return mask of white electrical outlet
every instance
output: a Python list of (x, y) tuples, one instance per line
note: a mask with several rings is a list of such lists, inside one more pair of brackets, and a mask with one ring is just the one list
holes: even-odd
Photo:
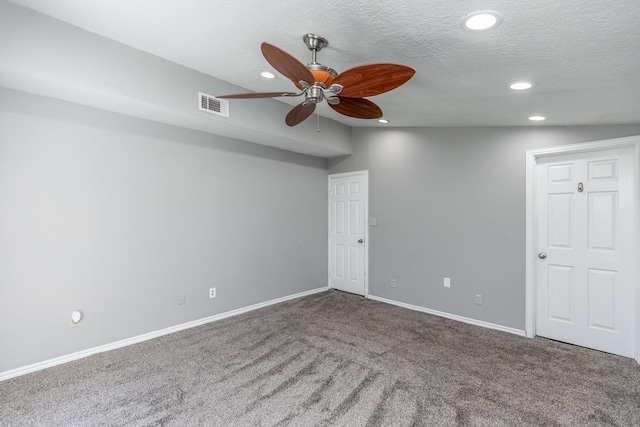
[(210, 288), (209, 291), (209, 298), (212, 299), (210, 298), (215, 298), (216, 296), (216, 288), (214, 287), (215, 288)]
[(396, 287), (396, 281), (395, 279), (391, 279), (391, 287), (394, 288)]
[(185, 304), (185, 294), (179, 294), (178, 299), (178, 305), (182, 305)]
[(450, 288), (451, 286), (451, 279), (447, 277), (445, 277), (444, 280), (444, 287), (446, 288)]
[(482, 304), (482, 295), (478, 294), (476, 294), (475, 297), (475, 304), (480, 305)]

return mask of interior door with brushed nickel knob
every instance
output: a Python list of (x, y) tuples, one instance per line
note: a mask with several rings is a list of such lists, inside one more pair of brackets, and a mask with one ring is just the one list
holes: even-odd
[(538, 254), (535, 269), (536, 312), (535, 325), (537, 335), (630, 357), (634, 357), (635, 325), (634, 315), (635, 307), (634, 296), (635, 276), (633, 239), (633, 159), (631, 148), (556, 156), (540, 159), (536, 165), (536, 239)]
[(329, 287), (361, 295), (366, 295), (366, 235), (367, 229), (367, 173), (366, 171), (343, 174), (329, 175)]

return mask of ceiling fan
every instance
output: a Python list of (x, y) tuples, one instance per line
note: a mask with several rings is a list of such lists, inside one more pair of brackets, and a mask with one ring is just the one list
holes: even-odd
[(312, 54), (311, 64), (305, 65), (297, 59), (281, 49), (264, 41), (261, 46), (262, 53), (271, 66), (293, 82), (301, 92), (258, 92), (224, 95), (215, 97), (226, 99), (238, 99), (304, 96), (304, 101), (293, 108), (287, 115), (285, 121), (288, 126), (294, 126), (305, 120), (315, 111), (316, 105), (326, 99), (331, 108), (341, 114), (354, 118), (373, 119), (382, 117), (382, 110), (373, 102), (364, 98), (381, 94), (399, 87), (410, 79), (416, 73), (413, 68), (403, 65), (391, 63), (379, 63), (357, 66), (338, 74), (335, 70), (317, 62), (317, 53), (328, 45), (328, 41), (322, 37), (312, 34), (305, 34), (302, 39)]

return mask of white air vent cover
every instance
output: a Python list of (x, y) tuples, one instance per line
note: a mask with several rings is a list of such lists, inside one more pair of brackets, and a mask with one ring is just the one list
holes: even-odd
[(207, 112), (225, 117), (229, 117), (229, 102), (226, 100), (218, 99), (213, 96), (200, 92), (199, 93), (199, 110)]

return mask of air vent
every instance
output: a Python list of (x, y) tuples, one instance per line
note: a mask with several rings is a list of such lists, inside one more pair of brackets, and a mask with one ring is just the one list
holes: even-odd
[(229, 102), (225, 100), (214, 98), (216, 97), (200, 92), (199, 93), (199, 110), (207, 112), (225, 117), (229, 117)]

